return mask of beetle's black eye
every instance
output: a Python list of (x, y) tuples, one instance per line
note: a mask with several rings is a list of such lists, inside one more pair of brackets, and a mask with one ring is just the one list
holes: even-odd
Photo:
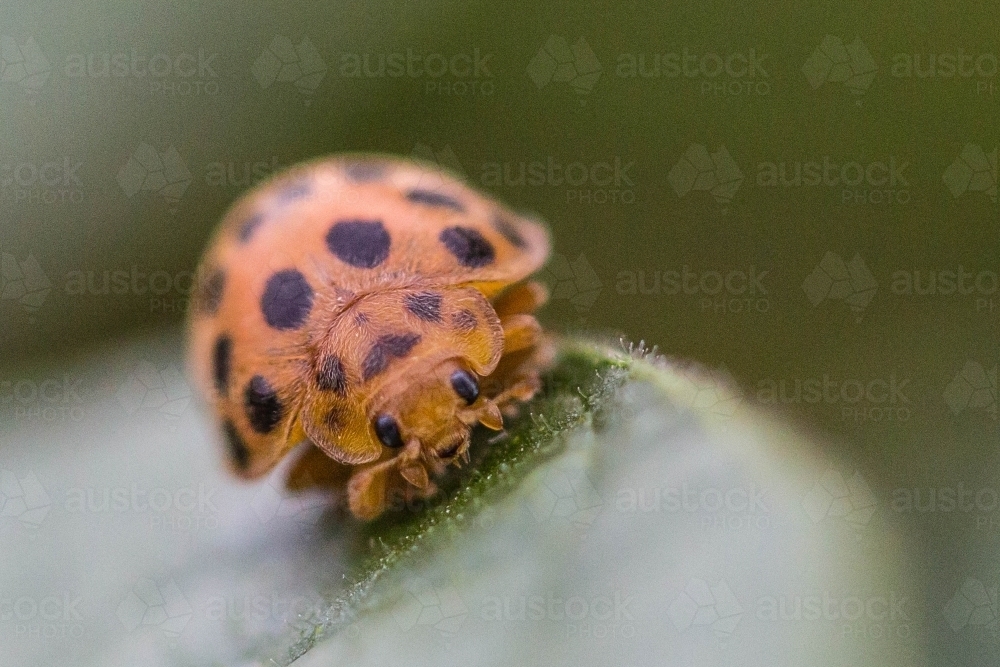
[(374, 426), (378, 439), (387, 447), (395, 449), (402, 448), (404, 445), (397, 422), (394, 418), (387, 414), (381, 414), (375, 419)]
[(464, 370), (456, 370), (450, 377), (451, 384), (457, 395), (470, 405), (475, 402), (479, 395), (479, 385), (475, 378), (468, 372)]

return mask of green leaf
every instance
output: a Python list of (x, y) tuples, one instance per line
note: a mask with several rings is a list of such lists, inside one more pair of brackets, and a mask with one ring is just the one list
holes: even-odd
[[(363, 525), (329, 508), (325, 497), (287, 495), (277, 476), (253, 485), (238, 485), (221, 470), (211, 425), (190, 408), (172, 420), (161, 414), (165, 405), (177, 407), (176, 340), (117, 350), (114, 363), (98, 357), (69, 372), (88, 388), (77, 424), (4, 426), (8, 471), (20, 487), (29, 469), (49, 499), (47, 516), (35, 527), (4, 524), (10, 557), (0, 569), (0, 591), (54, 591), (72, 598), (78, 635), (58, 643), (14, 639), (12, 653), (23, 662), (94, 664), (435, 664), (742, 664), (781, 654), (783, 661), (816, 664), (910, 664), (920, 656), (912, 637), (920, 621), (893, 525), (862, 479), (791, 429), (752, 408), (722, 376), (636, 348), (565, 340), (543, 391), (499, 437), (478, 433), (471, 465), (448, 475), (437, 498)], [(76, 444), (57, 452), (30, 439)]]

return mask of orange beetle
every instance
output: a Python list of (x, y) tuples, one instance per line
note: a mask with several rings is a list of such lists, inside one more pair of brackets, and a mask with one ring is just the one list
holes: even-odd
[(551, 361), (553, 347), (531, 313), (548, 298), (541, 284), (526, 280), (548, 257), (550, 246), (547, 230), (429, 165), (381, 156), (349, 155), (315, 161), (286, 171), (241, 198), (224, 218), (201, 263), (199, 285), (189, 319), (189, 363), (193, 377), (218, 420), (232, 470), (244, 479), (266, 475), (301, 440), (313, 443), (292, 467), (288, 482), (292, 489), (320, 486), (345, 491), (352, 514), (365, 520), (379, 516), (395, 496), (409, 501), (430, 496), (437, 489), (431, 477), (466, 459), (472, 426), (502, 429), (502, 414), (538, 392), (540, 370)]

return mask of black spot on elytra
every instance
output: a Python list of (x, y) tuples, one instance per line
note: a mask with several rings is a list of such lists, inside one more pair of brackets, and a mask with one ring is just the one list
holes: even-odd
[(241, 471), (245, 471), (249, 467), (250, 459), (250, 451), (241, 437), (232, 421), (226, 420), (223, 425), (223, 434), (228, 453), (236, 468)]
[(376, 343), (367, 354), (362, 363), (362, 370), (363, 380), (367, 380), (383, 371), (387, 368), (389, 362), (389, 358), (384, 349), (377, 343)]
[(281, 419), (283, 414), (283, 407), (274, 389), (263, 376), (254, 375), (247, 385), (244, 394), (244, 406), (247, 418), (254, 431), (263, 434), (270, 433)]
[(230, 337), (226, 335), (220, 335), (216, 340), (213, 350), (212, 363), (214, 381), (217, 392), (224, 397), (228, 395), (228, 387), (231, 370), (232, 346), (232, 341)]
[(311, 310), (313, 298), (313, 291), (303, 275), (298, 270), (290, 269), (277, 272), (268, 279), (260, 304), (263, 315), (268, 325), (276, 329), (285, 330), (298, 328), (305, 322)]
[(326, 244), (330, 251), (342, 261), (352, 266), (360, 268), (373, 268), (385, 261), (389, 254), (391, 242), (390, 237), (381, 220), (343, 220), (336, 223), (331, 227), (326, 236)]
[(442, 295), (434, 292), (418, 292), (407, 294), (404, 298), (404, 304), (407, 310), (422, 320), (430, 322), (441, 322), (441, 311)]
[(431, 206), (447, 208), (461, 213), (465, 211), (463, 204), (453, 197), (435, 191), (416, 188), (407, 191), (406, 197), (410, 202)]
[(206, 280), (199, 284), (198, 297), (197, 299), (200, 311), (204, 314), (209, 315), (213, 315), (217, 312), (221, 302), (226, 280), (226, 274), (220, 269), (216, 269), (211, 272)]
[(243, 222), (240, 227), (237, 234), (239, 242), (244, 244), (248, 242), (256, 230), (263, 222), (265, 218), (263, 213), (257, 212), (252, 215)]
[(499, 233), (510, 243), (514, 246), (522, 249), (528, 245), (525, 240), (518, 230), (515, 224), (505, 216), (497, 212), (492, 219), (492, 224), (494, 228)]
[(443, 229), (439, 236), (440, 240), (460, 264), (469, 268), (479, 268), (490, 264), (494, 261), (495, 253), (493, 246), (476, 229), (456, 226)]
[(416, 344), (421, 340), (420, 334), (410, 333), (398, 335), (387, 335), (379, 338), (379, 343), (392, 357), (399, 358), (405, 357)]
[(347, 178), (355, 182), (370, 182), (377, 181), (383, 178), (385, 174), (386, 168), (384, 164), (372, 161), (358, 161), (347, 163), (344, 167), (344, 171)]
[(276, 195), (276, 199), (279, 204), (286, 204), (306, 196), (310, 193), (310, 184), (307, 178), (303, 177), (294, 180), (282, 186)]
[(316, 383), (319, 389), (325, 391), (332, 391), (341, 395), (345, 393), (347, 385), (347, 380), (342, 361), (338, 356), (330, 354), (324, 357), (317, 372), (315, 377)]
[(412, 332), (405, 334), (393, 334), (381, 336), (372, 347), (362, 362), (362, 375), (366, 381), (382, 372), (386, 369), (393, 358), (404, 358), (420, 340), (421, 336)]
[(465, 308), (454, 313), (452, 317), (452, 324), (461, 331), (469, 332), (475, 330), (478, 324), (475, 314)]

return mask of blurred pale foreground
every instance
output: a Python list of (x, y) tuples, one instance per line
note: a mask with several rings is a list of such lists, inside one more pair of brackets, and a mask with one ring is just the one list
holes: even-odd
[[(55, 377), (73, 387), (73, 413), (59, 420), (20, 410), (0, 426), (2, 492), (0, 589), (12, 613), (0, 616), (4, 664), (183, 665), (286, 663), (293, 651), (302, 665), (604, 665), (773, 664), (918, 664), (923, 661), (920, 614), (899, 535), (877, 512), (872, 494), (852, 470), (825, 459), (817, 447), (753, 410), (718, 381), (698, 370), (616, 356), (618, 382), (594, 415), (584, 412), (555, 455), (541, 458), (519, 485), (450, 525), (450, 517), (420, 538), (420, 550), (400, 559), (334, 618), (328, 610), (358, 566), (357, 546), (369, 533), (329, 511), (322, 496), (286, 497), (277, 477), (245, 486), (224, 474), (210, 424), (182, 382), (179, 340), (170, 338), (116, 348), (72, 368), (41, 370), (24, 380), (37, 386)], [(576, 352), (599, 359), (597, 347)]]

